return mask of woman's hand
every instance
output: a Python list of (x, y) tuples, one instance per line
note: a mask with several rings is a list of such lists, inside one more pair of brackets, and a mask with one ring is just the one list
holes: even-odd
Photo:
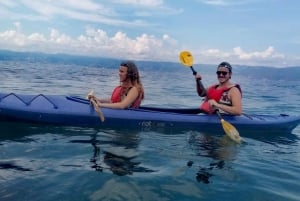
[(96, 100), (96, 98), (93, 94), (89, 94), (87, 98), (90, 100), (93, 99), (91, 100)]
[(97, 105), (97, 106), (101, 106), (101, 101), (97, 98), (95, 98), (97, 97), (92, 94), (89, 94), (87, 98), (91, 101), (93, 100)]

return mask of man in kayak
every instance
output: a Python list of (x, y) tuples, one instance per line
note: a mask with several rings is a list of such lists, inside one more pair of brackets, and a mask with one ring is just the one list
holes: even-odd
[(227, 113), (234, 115), (242, 115), (242, 93), (241, 89), (239, 85), (231, 82), (230, 81), (232, 74), (232, 69), (231, 65), (227, 62), (223, 62), (218, 65), (216, 74), (218, 79), (219, 84), (215, 84), (206, 89), (205, 89), (201, 83), (201, 74), (195, 74), (197, 92), (200, 97), (206, 97), (200, 107), (203, 112), (210, 114), (214, 113), (217, 108), (220, 112)]
[(96, 100), (96, 103), (101, 107), (112, 108), (117, 109), (134, 108), (138, 108), (144, 98), (144, 91), (142, 83), (140, 79), (139, 72), (137, 67), (134, 62), (130, 61), (120, 63), (119, 71), (120, 85), (115, 88), (112, 93), (111, 97), (106, 99), (98, 99), (93, 95), (89, 95), (88, 98)]

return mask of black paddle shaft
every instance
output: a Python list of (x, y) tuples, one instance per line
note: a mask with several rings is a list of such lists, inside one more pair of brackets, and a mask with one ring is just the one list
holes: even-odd
[(193, 73), (193, 75), (196, 75), (198, 73), (194, 70), (193, 66), (190, 66), (191, 69)]

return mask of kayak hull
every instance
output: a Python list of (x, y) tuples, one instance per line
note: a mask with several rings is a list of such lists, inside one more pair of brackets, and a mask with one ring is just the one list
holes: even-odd
[[(101, 122), (98, 115), (88, 100), (78, 97), (58, 95), (46, 95), (42, 94), (34, 95), (25, 95), (12, 93), (8, 94), (0, 93), (0, 119), (8, 121), (25, 122), (60, 125), (109, 128), (123, 127), (127, 128), (146, 129), (158, 128), (165, 129), (178, 129), (204, 131), (213, 131), (218, 132), (223, 130), (218, 115), (213, 115), (197, 114), (200, 110), (196, 108), (185, 108), (181, 109), (175, 108), (143, 107), (136, 109), (128, 109), (122, 110), (118, 109), (100, 108), (106, 120)], [(234, 125), (240, 132), (262, 132), (266, 133), (273, 132), (291, 132), (300, 122), (300, 116), (294, 116), (284, 115), (243, 115), (239, 116), (223, 115), (224, 119)]]

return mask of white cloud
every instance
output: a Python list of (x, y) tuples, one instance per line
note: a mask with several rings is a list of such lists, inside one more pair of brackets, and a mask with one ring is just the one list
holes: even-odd
[[(284, 63), (292, 63), (300, 60), (292, 57), (297, 54), (297, 36), (289, 37), (292, 32), (286, 30), (275, 35), (288, 39), (282, 47), (282, 41), (286, 41), (273, 36), (268, 42), (264, 40), (256, 46), (261, 50), (248, 50), (247, 34), (238, 36), (233, 43), (238, 45), (240, 40), (244, 45), (235, 47), (227, 47), (232, 38), (228, 37), (226, 44), (219, 43), (220, 47), (210, 48), (210, 40), (214, 43), (213, 38), (215, 34), (202, 35), (201, 29), (195, 29), (195, 24), (189, 23), (191, 15), (201, 27), (204, 20), (211, 25), (206, 27), (208, 33), (215, 33), (215, 23), (209, 23), (209, 18), (200, 17), (193, 11), (195, 4), (191, 3), (186, 4), (179, 1), (173, 2), (162, 0), (105, 0), (101, 1), (93, 0), (0, 0), (0, 16), (2, 20), (0, 31), (0, 47), (13, 50), (32, 51), (40, 51), (52, 53), (58, 52), (99, 56), (120, 57), (129, 57), (137, 59), (177, 61), (177, 54), (184, 49), (191, 49), (191, 47), (181, 48), (185, 46), (208, 47), (205, 49), (192, 51), (200, 58), (199, 63), (215, 63), (225, 59), (239, 64)], [(258, 0), (195, 0), (200, 4), (209, 4), (216, 7), (221, 6), (227, 6), (228, 11), (236, 10), (236, 5), (250, 4), (239, 8), (256, 9)], [(294, 54), (289, 57), (278, 52), (275, 48), (285, 49), (287, 55)], [(238, 26), (234, 29), (229, 29), (225, 32), (244, 30)], [(269, 32), (259, 35), (258, 40), (265, 37)], [(83, 34), (82, 27), (87, 27)], [(184, 34), (185, 30), (192, 34)], [(193, 40), (195, 44), (187, 44)], [(206, 8), (200, 5), (199, 9)], [(238, 22), (234, 18), (232, 22)], [(243, 21), (243, 26), (247, 23)], [(297, 23), (293, 24), (297, 27)]]
[(126, 35), (126, 33), (120, 32), (116, 32), (111, 38), (104, 30), (98, 29), (87, 28), (86, 33), (74, 38), (58, 31), (55, 29), (50, 29), (49, 36), (38, 33), (32, 33), (27, 36), (19, 31), (13, 30), (2, 32), (0, 32), (0, 46), (5, 49), (20, 50), (39, 51), (49, 53), (63, 53), (83, 55), (120, 58), (130, 57), (134, 59), (149, 60), (171, 60), (177, 45), (176, 41), (167, 35), (163, 35), (160, 39), (152, 35), (143, 34), (135, 38), (131, 38)]
[(225, 58), (230, 56), (230, 54), (226, 52), (222, 52), (221, 50), (217, 49), (208, 49), (204, 51), (203, 50), (202, 54), (209, 57), (216, 57)]
[(9, 31), (5, 31), (1, 33), (0, 34), (0, 41), (1, 39), (0, 45), (3, 49), (4, 48), (7, 46), (24, 46), (26, 39), (24, 35), (14, 30), (7, 30)]
[[(61, 53), (92, 56), (118, 58), (127, 58), (139, 60), (168, 61), (178, 62), (178, 53), (183, 50), (178, 42), (167, 34), (165, 34), (160, 37), (144, 33), (134, 38), (129, 37), (126, 33), (119, 31), (110, 36), (103, 29), (95, 29), (90, 27), (86, 29), (85, 33), (76, 37), (72, 37), (66, 34), (62, 33), (55, 29), (49, 29), (49, 34), (33, 33), (27, 35), (21, 32), (21, 23), (15, 23), (16, 30), (8, 30), (0, 33), (0, 45), (2, 49), (29, 51), (38, 51), (48, 53)], [(239, 47), (235, 47), (230, 51), (226, 52), (216, 48), (212, 49), (198, 50), (191, 50), (195, 58), (195, 63), (210, 64), (215, 64), (224, 60), (231, 61), (229, 63), (249, 65), (261, 65), (265, 64), (277, 66), (292, 64), (290, 57), (289, 60), (282, 54), (276, 51), (273, 46), (269, 46), (265, 50), (248, 52)], [(296, 57), (294, 61), (300, 61)]]
[(211, 5), (226, 5), (226, 3), (222, 0), (200, 0), (200, 2)]
[(61, 45), (69, 45), (73, 43), (73, 42), (72, 38), (64, 34), (60, 34), (59, 31), (55, 30), (56, 29), (51, 29), (50, 37), (49, 41)]
[(47, 21), (47, 22), (64, 20), (66, 19), (90, 23), (95, 23), (118, 27), (144, 27), (157, 26), (156, 22), (149, 22), (153, 19), (152, 16), (157, 15), (163, 16), (170, 15), (177, 15), (184, 11), (181, 9), (175, 9), (165, 6), (163, 0), (132, 0), (110, 1), (106, 3), (102, 3), (97, 1), (87, 0), (61, 0), (57, 1), (49, 0), (34, 0), (36, 1), (29, 0), (7, 1), (2, 0), (7, 5), (5, 9), (0, 7), (0, 16), (4, 19), (15, 20), (19, 21), (23, 20), (32, 21)]
[(95, 3), (89, 0), (71, 0), (49, 1), (40, 1), (22, 0), (22, 4), (19, 5), (31, 10), (37, 13), (39, 13), (43, 15), (50, 16), (57, 14), (60, 14), (67, 15), (70, 13), (82, 12), (89, 13), (89, 12), (96, 13), (100, 13), (103, 15), (115, 15), (114, 11), (108, 7), (98, 3)]
[(115, 0), (117, 1), (113, 1), (113, 2), (121, 4), (125, 4), (134, 5), (144, 6), (149, 7), (147, 6), (154, 7), (155, 7), (163, 5), (164, 1), (165, 0)]
[(42, 34), (36, 33), (32, 33), (34, 34), (30, 34), (28, 37), (28, 40), (34, 42), (45, 42), (46, 40), (45, 36)]
[[(95, 22), (100, 22), (109, 24), (110, 23), (115, 23), (119, 24), (122, 23), (122, 20), (113, 20), (110, 18), (118, 15), (113, 9), (104, 6), (100, 4), (96, 4), (86, 0), (85, 1), (81, 1), (75, 0), (77, 1), (66, 0), (56, 1), (50, 2), (40, 1), (22, 0), (23, 5), (18, 6), (23, 6), (28, 9), (36, 15), (38, 15), (32, 19), (38, 20), (39, 19), (45, 20), (46, 19), (50, 20), (56, 17), (64, 17), (77, 20)], [(27, 14), (22, 14), (25, 15)]]
[[(58, 20), (66, 18), (69, 19), (82, 21), (87, 22), (108, 24), (106, 25), (114, 26), (137, 27), (150, 26), (151, 24), (143, 20), (135, 18), (136, 19), (128, 20), (123, 17), (123, 13), (114, 10), (114, 8), (97, 3), (93, 3), (92, 1), (88, 0), (72, 0), (50, 1), (44, 1), (38, 0), (34, 1), (28, 0), (21, 0), (19, 3), (11, 4), (10, 9), (5, 9), (0, 13), (0, 17), (15, 20), (43, 21)], [(0, 9), (1, 12), (1, 6)]]
[(239, 47), (237, 47), (233, 48), (233, 50), (234, 54), (238, 56), (241, 60), (261, 59), (272, 58), (284, 58), (284, 55), (280, 54), (275, 52), (275, 49), (271, 46), (266, 49), (266, 50), (259, 52), (258, 51), (252, 52), (248, 52), (248, 53), (244, 51)]
[(3, 6), (12, 8), (13, 7), (16, 5), (15, 1), (11, 0), (1, 0), (0, 2), (0, 6), (2, 3)]
[(252, 65), (259, 65), (280, 66), (295, 65), (294, 60), (296, 63), (297, 59), (296, 58), (292, 59), (290, 58), (288, 59), (285, 55), (280, 53), (276, 51), (274, 47), (270, 46), (265, 49), (266, 50), (260, 51), (256, 51), (248, 52), (244, 51), (241, 47), (236, 47), (232, 48), (232, 51), (228, 51), (226, 52), (219, 49), (192, 50), (196, 63), (201, 63), (214, 64), (218, 63), (222, 61), (227, 61), (233, 64)]
[(251, 3), (256, 2), (258, 2), (258, 0), (198, 0), (198, 2), (199, 2), (210, 5), (217, 6), (227, 6), (242, 5)]

